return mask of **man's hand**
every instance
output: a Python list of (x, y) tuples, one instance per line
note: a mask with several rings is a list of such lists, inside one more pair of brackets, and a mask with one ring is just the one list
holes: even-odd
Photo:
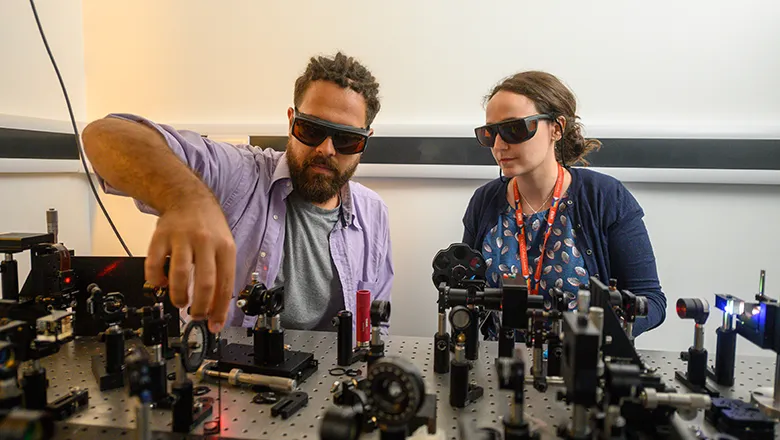
[[(156, 229), (152, 237), (145, 264), (145, 275), (148, 282), (160, 286), (168, 285), (172, 304), (180, 308), (189, 304), (188, 289), (193, 264), (195, 266), (194, 275), (194, 288), (190, 311), (191, 318), (199, 320), (208, 318), (210, 331), (217, 334), (222, 328), (226, 320), (235, 278), (236, 250), (234, 241), (220, 206), (213, 197), (202, 197), (175, 206), (162, 212), (158, 220)], [(165, 259), (171, 255), (168, 279), (164, 273)]]

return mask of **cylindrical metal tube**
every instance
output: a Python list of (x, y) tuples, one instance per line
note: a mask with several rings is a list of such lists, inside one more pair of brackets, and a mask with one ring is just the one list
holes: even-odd
[(547, 376), (553, 376), (560, 377), (561, 373), (562, 357), (563, 352), (561, 339), (556, 335), (548, 339), (548, 351), (547, 372)]
[(371, 345), (378, 345), (382, 342), (381, 339), (381, 328), (378, 326), (373, 326), (372, 329), (371, 341)]
[(297, 388), (297, 384), (295, 380), (278, 376), (272, 376), (256, 374), (251, 374), (243, 373), (237, 369), (231, 370), (231, 372), (220, 372), (213, 370), (205, 369), (203, 372), (204, 376), (216, 379), (223, 379), (227, 380), (232, 384), (243, 384), (255, 386), (265, 386), (275, 391), (290, 392)]
[(471, 317), (469, 326), (464, 331), (466, 338), (466, 359), (473, 361), (478, 360), (479, 340), (479, 313), (472, 305), (469, 310)]
[(703, 324), (695, 324), (694, 347), (695, 350), (699, 351), (704, 349), (704, 333), (705, 329)]
[(281, 328), (281, 319), (279, 315), (276, 315), (269, 318), (267, 318), (266, 322), (271, 331), (279, 331)]
[(724, 312), (722, 320), (723, 319), (721, 328), (724, 330), (730, 330), (732, 327), (732, 321), (733, 323), (732, 315)]
[(47, 233), (53, 234), (53, 243), (58, 243), (58, 212), (53, 208), (49, 208), (46, 212)]
[(687, 379), (693, 384), (702, 387), (706, 386), (707, 368), (707, 350), (704, 349), (700, 350), (689, 350), (689, 356), (687, 370)]
[(23, 385), (24, 407), (29, 410), (42, 410), (46, 408), (47, 402), (47, 382), (45, 370), (43, 370), (37, 360), (36, 360), (33, 366), (30, 370), (24, 372), (23, 377)]
[(152, 362), (149, 367), (150, 375), (152, 382), (150, 388), (152, 395), (153, 402), (157, 403), (166, 398), (168, 394), (167, 379), (167, 364), (164, 362)]
[(461, 408), (466, 407), (468, 395), (468, 363), (455, 360), (451, 364), (450, 379), (450, 394), (449, 398), (451, 406), (455, 408)]
[(572, 435), (576, 438), (581, 438), (587, 435), (588, 431), (588, 410), (583, 406), (578, 404), (574, 404), (572, 411)]
[(511, 358), (514, 352), (515, 336), (515, 330), (510, 328), (504, 328), (502, 327), (499, 332), (498, 351), (498, 357), (504, 357)]
[(463, 363), (466, 363), (465, 349), (462, 343), (458, 342), (455, 347), (454, 350), (453, 362)]
[[(524, 419), (523, 406), (523, 394), (521, 390), (520, 393), (519, 399), (517, 398), (513, 399), (510, 405), (510, 422), (514, 425), (518, 425), (522, 424)], [(519, 388), (522, 390), (522, 387)]]
[(154, 362), (162, 362), (163, 360), (162, 344), (158, 344), (150, 347), (151, 349), (152, 355)]
[(437, 330), (439, 334), (443, 334), (447, 332), (447, 317), (445, 313), (438, 313), (438, 330)]
[(360, 348), (368, 347), (370, 344), (370, 331), (371, 327), (370, 318), (371, 295), (369, 290), (360, 290), (357, 292), (356, 309), (356, 345)]
[(105, 332), (105, 342), (106, 352), (105, 357), (106, 361), (105, 366), (107, 373), (117, 373), (122, 369), (124, 362), (124, 337), (123, 330), (118, 326), (112, 326)]
[[(254, 360), (256, 364), (261, 365), (265, 363), (267, 357), (268, 347), (267, 349), (268, 334), (268, 330), (265, 326), (265, 317), (259, 316), (256, 323), (256, 327), (253, 331), (253, 340)], [(262, 323), (260, 322), (262, 317)]]
[(289, 391), (293, 391), (297, 386), (297, 382), (293, 379), (276, 376), (240, 373), (237, 376), (238, 383), (246, 384), (256, 386), (265, 386), (274, 390)]
[(152, 440), (152, 435), (151, 424), (152, 426), (151, 415), (152, 410), (150, 403), (144, 403), (139, 401), (136, 410), (136, 426), (137, 440)]
[(267, 350), (265, 359), (269, 364), (276, 365), (283, 363), (285, 360), (284, 335), (284, 331), (280, 330), (270, 330), (267, 334)]
[(543, 349), (539, 348), (534, 348), (533, 353), (533, 369), (532, 374), (535, 378), (543, 375)]
[(586, 290), (579, 290), (577, 298), (577, 310), (579, 313), (583, 313), (587, 314), (589, 310), (590, 306), (590, 292)]
[[(549, 376), (545, 378), (545, 383), (549, 386), (560, 387), (565, 386), (565, 383), (562, 377), (553, 377)], [(529, 375), (524, 378), (524, 383), (531, 385), (534, 383), (534, 377)]]
[[(588, 315), (589, 319), (598, 330), (601, 336), (598, 340), (597, 347), (597, 353), (600, 353), (601, 348), (603, 344), (604, 322), (604, 309), (601, 307), (589, 307)], [(597, 373), (600, 377), (602, 375), (605, 367), (603, 360), (599, 354), (598, 356)]]
[[(590, 307), (588, 313), (589, 319), (594, 326), (598, 329), (599, 333), (603, 333), (604, 321), (604, 309), (600, 307)], [(599, 342), (599, 346), (601, 345)]]
[(662, 405), (667, 406), (671, 406), (676, 408), (697, 409), (708, 409), (711, 405), (711, 399), (709, 395), (697, 393), (658, 393), (655, 389), (648, 387), (642, 393), (640, 397), (642, 404), (645, 408), (652, 409)]
[(18, 266), (17, 261), (13, 259), (13, 254), (5, 254), (5, 260), (1, 263), (2, 267), (0, 271), (0, 275), (2, 286), (1, 294), (2, 292), (2, 299), (8, 300), (17, 301), (19, 297)]
[(337, 332), (337, 364), (340, 366), (349, 366), (351, 361), (353, 350), (352, 313), (346, 310), (338, 313), (336, 318)]
[(448, 373), (450, 364), (450, 340), (449, 335), (446, 333), (438, 333), (435, 335), (434, 348), (434, 372), (438, 374)]
[[(186, 377), (182, 366), (182, 376), (177, 375), (177, 379), (172, 386), (172, 394), (176, 397), (173, 399), (172, 418), (172, 428), (173, 432), (182, 433), (189, 433), (192, 428), (194, 417), (193, 409), (194, 405), (193, 385), (191, 381), (187, 381), (179, 380), (180, 377)], [(182, 363), (179, 361), (177, 365)]]
[(560, 339), (560, 336), (562, 332), (562, 324), (561, 319), (557, 319), (552, 322), (551, 327), (551, 332), (558, 336)]
[(384, 343), (380, 340), (378, 344), (372, 344), (366, 356), (367, 368), (370, 372), (375, 363), (384, 357)]
[(717, 343), (714, 374), (715, 372), (715, 382), (720, 385), (729, 386), (733, 386), (734, 382), (734, 374), (737, 338), (737, 333), (734, 329), (726, 330), (719, 328), (716, 330), (717, 338)]
[(183, 362), (179, 353), (174, 353), (174, 363), (176, 379), (178, 381), (183, 381), (186, 377), (186, 373)]

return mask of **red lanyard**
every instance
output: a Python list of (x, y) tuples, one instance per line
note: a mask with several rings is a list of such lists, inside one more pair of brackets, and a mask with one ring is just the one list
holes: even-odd
[(561, 196), (564, 178), (564, 171), (562, 166), (558, 163), (558, 174), (553, 193), (552, 203), (547, 218), (547, 227), (544, 237), (541, 254), (539, 258), (534, 277), (534, 288), (531, 285), (525, 230), (521, 200), (519, 191), (516, 180), (514, 186), (514, 192), (516, 207), (515, 215), (518, 228), (517, 240), (519, 245), (518, 252), (521, 263), (523, 277), (525, 278), (528, 288), (529, 294), (534, 295), (538, 295), (538, 284), (541, 278), (543, 262), (545, 255), (545, 251), (548, 239), (553, 229), (553, 225), (556, 217), (558, 206)]

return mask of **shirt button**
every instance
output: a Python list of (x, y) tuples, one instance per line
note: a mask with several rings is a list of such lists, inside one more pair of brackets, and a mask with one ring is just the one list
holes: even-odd
[(586, 254), (590, 256), (591, 254), (592, 256), (592, 251), (591, 249), (587, 249), (586, 252)]
[(260, 256), (261, 258), (265, 258), (266, 256), (266, 252), (262, 251), (264, 252), (260, 252)]
[(578, 223), (576, 227), (577, 230), (581, 229), (581, 224)]
[(567, 204), (570, 205), (574, 204), (573, 203), (571, 200), (567, 200)]
[(278, 220), (278, 215), (273, 215), (273, 219), (276, 220)]

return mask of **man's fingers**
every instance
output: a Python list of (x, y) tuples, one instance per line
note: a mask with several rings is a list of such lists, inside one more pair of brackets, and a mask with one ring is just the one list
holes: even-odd
[(211, 305), (214, 294), (216, 283), (216, 272), (215, 253), (213, 248), (210, 243), (201, 243), (198, 246), (195, 256), (195, 282), (192, 302), (191, 307), (191, 316), (195, 319), (203, 319), (211, 315)]
[(235, 247), (232, 242), (221, 247), (216, 255), (217, 273), (217, 289), (212, 301), (211, 308), (212, 312), (209, 321), (209, 328), (212, 333), (218, 333), (222, 328), (227, 318), (230, 305), (232, 301), (232, 294), (234, 289), (236, 254)]
[(169, 274), (169, 292), (171, 301), (174, 306), (181, 308), (187, 305), (188, 301), (188, 291), (189, 281), (193, 259), (192, 249), (189, 243), (174, 244), (171, 255)]
[(145, 261), (145, 280), (156, 286), (163, 286), (167, 285), (167, 280), (163, 268), (170, 251), (169, 241), (155, 236), (151, 240)]

